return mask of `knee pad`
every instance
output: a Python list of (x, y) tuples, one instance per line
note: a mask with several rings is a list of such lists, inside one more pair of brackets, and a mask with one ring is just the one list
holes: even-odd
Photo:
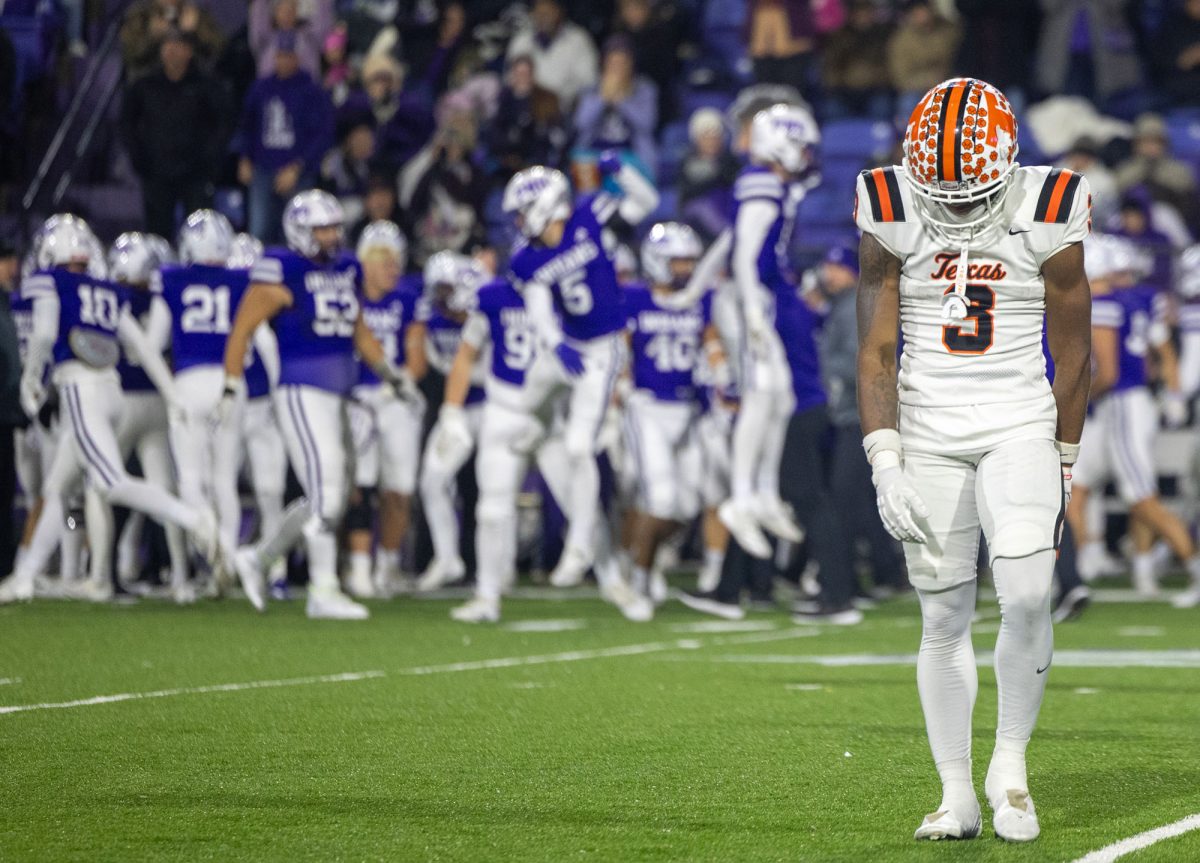
[(678, 518), (677, 494), (672, 482), (668, 481), (658, 480), (643, 482), (642, 506), (646, 514), (658, 519), (670, 521)]
[(493, 497), (485, 495), (480, 497), (476, 510), (476, 516), (479, 523), (489, 522), (496, 523), (515, 518), (517, 513), (515, 500), (511, 500), (497, 496)]
[(1037, 521), (1017, 520), (999, 527), (989, 543), (989, 553), (991, 561), (1001, 558), (1021, 558), (1030, 556), (1038, 552), (1055, 548), (1054, 521), (1050, 517)]
[(364, 488), (358, 490), (355, 501), (348, 506), (343, 521), (344, 527), (350, 531), (370, 531), (373, 527), (373, 517), (376, 507), (376, 493), (374, 488)]
[(565, 437), (564, 442), (567, 455), (573, 461), (593, 458), (595, 454), (595, 443), (592, 437), (583, 430), (570, 428)]

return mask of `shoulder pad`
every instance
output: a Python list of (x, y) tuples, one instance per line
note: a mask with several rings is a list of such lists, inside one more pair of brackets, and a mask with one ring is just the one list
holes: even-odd
[(871, 211), (872, 220), (877, 223), (886, 222), (906, 222), (906, 211), (899, 181), (894, 167), (881, 167), (861, 172), (864, 188)]
[(1066, 169), (1056, 168), (1048, 171), (1041, 185), (1033, 215), (1034, 222), (1066, 224), (1072, 211), (1075, 198), (1083, 178), (1081, 174)]
[(741, 201), (756, 199), (768, 199), (774, 201), (782, 201), (786, 196), (786, 191), (782, 182), (774, 173), (754, 168), (745, 170), (735, 181), (733, 192), (734, 200)]

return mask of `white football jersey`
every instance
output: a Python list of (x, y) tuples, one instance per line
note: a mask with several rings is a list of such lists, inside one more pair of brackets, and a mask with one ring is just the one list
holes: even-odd
[(1070, 244), (1082, 241), (1090, 232), (1090, 192), (1082, 174), (1043, 167), (1017, 168), (998, 223), (968, 249), (965, 319), (948, 318), (944, 312), (945, 296), (954, 291), (961, 249), (954, 248), (930, 229), (900, 166), (863, 171), (858, 180), (855, 214), (856, 224), (901, 261), (900, 300), (901, 353), (898, 376), (900, 431), (905, 449), (952, 455), (985, 452), (1009, 440), (1054, 438), (1057, 416), (1042, 346), (1045, 309), (1045, 284), (1040, 270), (1045, 261)]

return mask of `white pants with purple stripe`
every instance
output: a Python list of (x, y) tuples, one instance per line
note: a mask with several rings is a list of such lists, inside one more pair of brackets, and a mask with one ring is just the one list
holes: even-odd
[(638, 506), (644, 512), (658, 519), (685, 521), (697, 516), (700, 508), (700, 484), (702, 477), (702, 458), (694, 427), (696, 410), (692, 403), (661, 401), (645, 390), (632, 393), (627, 402), (625, 416), (625, 432), (631, 457), (635, 462), (638, 481)]
[(1129, 506), (1157, 495), (1157, 482), (1153, 455), (1158, 426), (1158, 410), (1148, 389), (1143, 386), (1110, 393), (1097, 405), (1085, 424), (1079, 457), (1073, 469), (1073, 481), (1081, 487), (1100, 490), (1109, 478), (1114, 480), (1122, 500)]
[(275, 392), (275, 408), (290, 460), (311, 507), (311, 512), (332, 527), (340, 521), (347, 503), (351, 462), (349, 434), (345, 399), (338, 394), (304, 385), (281, 385)]

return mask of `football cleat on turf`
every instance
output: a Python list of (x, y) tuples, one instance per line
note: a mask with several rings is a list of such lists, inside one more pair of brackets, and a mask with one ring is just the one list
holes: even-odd
[(862, 611), (851, 603), (836, 607), (816, 601), (801, 601), (796, 603), (793, 609), (793, 623), (824, 624), (846, 626), (856, 625), (862, 622), (864, 617)]
[(1139, 572), (1136, 566), (1132, 574), (1132, 584), (1137, 595), (1145, 599), (1157, 599), (1160, 595), (1160, 591), (1157, 576), (1152, 568), (1147, 569)]
[(721, 568), (713, 566), (706, 565), (701, 568), (697, 578), (696, 592), (701, 593), (707, 593), (715, 590), (720, 581), (721, 573)]
[(311, 619), (360, 620), (365, 620), (369, 618), (369, 609), (337, 590), (309, 590), (306, 606), (306, 616)]
[(657, 606), (663, 604), (668, 597), (669, 590), (669, 586), (666, 578), (662, 571), (656, 570), (650, 574), (647, 594), (652, 603)]
[(373, 599), (379, 595), (369, 571), (356, 571), (352, 568), (350, 573), (346, 580), (345, 586), (346, 592), (352, 597), (358, 599)]
[(452, 609), (450, 615), (453, 620), (466, 623), (497, 623), (500, 619), (500, 604), (498, 600), (476, 597), (465, 603)]
[(1181, 609), (1192, 608), (1200, 604), (1200, 584), (1196, 584), (1172, 598), (1171, 603), (1173, 607)]
[(89, 577), (73, 587), (70, 593), (71, 598), (99, 604), (104, 604), (114, 601), (114, 586), (110, 578), (95, 579)]
[(550, 585), (557, 588), (567, 588), (579, 586), (583, 581), (593, 562), (593, 556), (591, 552), (578, 546), (570, 545), (563, 551), (557, 564), (549, 577)]
[(1032, 800), (1027, 790), (1015, 789), (1007, 789), (998, 801), (992, 801), (993, 811), (993, 826), (998, 837), (1010, 842), (1027, 842), (1036, 839), (1040, 833), (1040, 828)]
[(265, 610), (265, 581), (259, 565), (257, 552), (251, 547), (246, 547), (236, 551), (233, 556), (233, 567), (247, 599), (257, 611), (261, 612)]
[(730, 499), (725, 501), (718, 509), (718, 518), (730, 531), (741, 548), (753, 557), (767, 560), (771, 555), (771, 546), (750, 509)]
[(677, 596), (682, 603), (691, 609), (725, 619), (735, 621), (744, 619), (745, 611), (740, 604), (722, 601), (717, 596), (715, 591), (705, 592), (695, 591), (697, 592), (684, 591)]
[(169, 597), (176, 605), (190, 605), (196, 603), (198, 596), (195, 586), (189, 581), (185, 580), (171, 585), (169, 589)]
[(926, 815), (921, 824), (914, 833), (915, 840), (969, 839), (977, 837), (981, 831), (982, 825), (980, 812), (977, 804), (973, 812), (961, 816), (949, 810), (942, 810)]
[(1091, 591), (1086, 585), (1079, 585), (1061, 596), (1054, 608), (1052, 614), (1052, 621), (1056, 624), (1078, 619), (1091, 602)]
[(190, 534), (191, 541), (196, 551), (208, 565), (216, 577), (220, 580), (224, 566), (218, 521), (213, 511), (206, 507), (199, 508), (196, 525)]
[(796, 523), (791, 507), (780, 499), (776, 499), (759, 502), (756, 506), (754, 514), (756, 520), (761, 528), (781, 539), (794, 544), (798, 544), (804, 540), (804, 530)]
[(34, 595), (34, 580), (20, 579), (16, 575), (12, 575), (0, 583), (0, 604), (7, 604), (17, 602), (28, 602), (32, 600)]
[(634, 591), (627, 582), (620, 578), (614, 578), (601, 586), (601, 597), (616, 606), (625, 618), (635, 622), (648, 622), (653, 619), (654, 611), (654, 605), (648, 598)]
[(465, 576), (466, 570), (465, 564), (461, 558), (457, 557), (449, 560), (442, 560), (435, 558), (421, 575), (416, 584), (416, 591), (420, 593), (430, 592), (454, 583), (460, 580)]

